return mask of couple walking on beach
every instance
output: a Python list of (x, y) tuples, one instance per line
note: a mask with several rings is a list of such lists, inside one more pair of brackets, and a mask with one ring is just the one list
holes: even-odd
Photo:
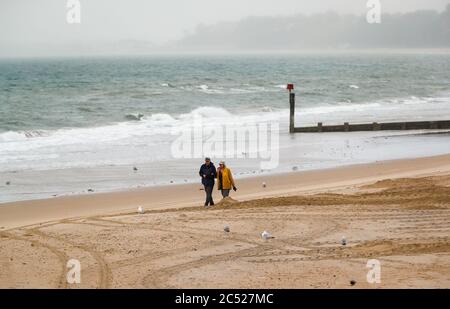
[(219, 163), (219, 168), (216, 168), (210, 158), (205, 158), (205, 162), (200, 169), (199, 174), (202, 179), (202, 183), (204, 187), (206, 195), (205, 207), (212, 206), (214, 205), (214, 203), (212, 195), (215, 184), (215, 179), (218, 179), (218, 190), (220, 190), (223, 198), (225, 198), (229, 196), (231, 190), (237, 191), (231, 170), (227, 167), (223, 161)]

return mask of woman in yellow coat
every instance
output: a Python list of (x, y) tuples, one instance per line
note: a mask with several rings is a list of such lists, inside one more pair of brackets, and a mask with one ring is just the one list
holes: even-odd
[(227, 167), (226, 166), (224, 161), (220, 162), (219, 167), (217, 170), (218, 185), (218, 189), (221, 191), (223, 198), (228, 197), (231, 190), (237, 191), (231, 170)]

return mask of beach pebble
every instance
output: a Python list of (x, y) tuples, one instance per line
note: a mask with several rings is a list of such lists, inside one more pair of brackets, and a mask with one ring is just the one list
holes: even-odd
[(88, 189), (88, 192), (92, 192), (91, 193), (95, 191), (92, 189)]
[(140, 214), (144, 214), (145, 212), (144, 208), (140, 206), (139, 206), (137, 210), (138, 213)]
[(261, 237), (265, 240), (267, 240), (273, 238), (269, 232), (265, 231), (261, 234)]
[(341, 244), (344, 246), (348, 245), (347, 244), (347, 241), (345, 236), (343, 236), (341, 240)]
[(266, 188), (267, 186), (266, 182), (263, 182), (262, 185), (263, 188)]
[(225, 225), (224, 228), (224, 232), (229, 233), (230, 233), (230, 229), (229, 225)]
[(139, 170), (138, 169), (137, 167), (133, 167), (133, 169), (135, 172)]
[(355, 280), (351, 280), (350, 282), (351, 286), (355, 286), (357, 282)]

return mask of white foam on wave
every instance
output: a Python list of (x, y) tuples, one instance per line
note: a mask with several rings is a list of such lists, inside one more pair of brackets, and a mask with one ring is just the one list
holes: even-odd
[(131, 121), (96, 127), (82, 128), (68, 128), (45, 132), (48, 134), (31, 138), (27, 137), (25, 132), (5, 132), (0, 134), (0, 171), (32, 169), (39, 170), (56, 169), (78, 167), (89, 167), (109, 165), (134, 164), (134, 162), (149, 161), (162, 161), (171, 159), (169, 150), (171, 142), (182, 132), (186, 130), (192, 130), (192, 126), (197, 124), (198, 119), (203, 128), (222, 126), (229, 126), (234, 128), (264, 121), (280, 120), (279, 113), (266, 113), (260, 112), (253, 114), (234, 115), (225, 109), (216, 107), (200, 107), (188, 113), (175, 116), (163, 113), (146, 116), (140, 121)]
[(229, 91), (232, 94), (248, 94), (257, 92), (258, 91), (248, 89), (232, 88), (230, 88)]
[(51, 131), (39, 131), (42, 133), (31, 136), (29, 131), (21, 131), (17, 132), (9, 131), (0, 134), (0, 156), (3, 152), (12, 151), (27, 151), (48, 146), (67, 146), (79, 144), (91, 144), (95, 146), (100, 143), (113, 143), (120, 140), (125, 140), (131, 137), (145, 137), (159, 135), (171, 134), (171, 128), (185, 128), (191, 126), (194, 121), (201, 119), (203, 125), (232, 124), (243, 124), (251, 122), (263, 121), (272, 118), (278, 118), (275, 114), (271, 115), (267, 112), (263, 118), (258, 113), (252, 114), (234, 115), (224, 108), (206, 106), (197, 108), (188, 113), (175, 116), (164, 113), (153, 114), (149, 116), (145, 116), (139, 121), (127, 121), (104, 126), (81, 128), (67, 128)]
[(196, 88), (200, 90), (198, 91), (208, 94), (223, 94), (226, 92), (222, 89), (212, 89), (207, 85), (201, 85)]
[(273, 87), (283, 89), (287, 89), (287, 85), (283, 84), (281, 85), (276, 85)]
[(175, 87), (175, 86), (169, 83), (164, 83), (160, 86), (167, 88), (177, 88), (184, 91), (190, 91), (188, 92), (197, 91), (206, 94), (228, 94), (237, 95), (241, 94), (264, 93), (270, 93), (279, 92), (281, 89), (285, 90), (287, 86), (283, 85), (275, 86), (276, 87), (268, 86), (270, 87), (252, 85), (248, 84), (243, 84), (239, 86), (228, 86), (230, 87), (222, 86), (212, 86), (205, 84), (195, 86), (191, 85), (184, 85)]
[(0, 134), (0, 142), (5, 143), (7, 142), (22, 141), (27, 139), (26, 135), (23, 132), (9, 131)]
[(153, 114), (149, 117), (144, 117), (144, 120), (152, 122), (158, 122), (162, 124), (167, 123), (165, 124), (170, 124), (174, 122), (176, 120), (171, 115), (163, 113), (156, 113), (158, 114)]
[(368, 110), (380, 107), (382, 105), (379, 103), (356, 104), (341, 103), (343, 104), (337, 105), (320, 106), (314, 107), (307, 107), (301, 110), (301, 114), (314, 114), (316, 115), (321, 114), (329, 114), (331, 115), (336, 112), (354, 112)]
[(0, 142), (6, 142), (20, 140), (24, 141), (30, 139), (34, 138), (45, 137), (51, 135), (52, 133), (51, 131), (43, 130), (33, 130), (29, 131), (10, 131), (0, 134)]
[(206, 107), (200, 107), (195, 109), (189, 113), (180, 115), (178, 119), (185, 119), (190, 120), (195, 117), (212, 118), (225, 118), (230, 117), (232, 116), (230, 112), (224, 108), (216, 107), (204, 106)]
[(265, 106), (261, 108), (261, 111), (266, 113), (273, 112), (274, 112), (274, 109), (272, 107), (268, 106)]
[(442, 114), (446, 115), (450, 115), (450, 97), (437, 97), (429, 98), (407, 97), (408, 98), (389, 99), (368, 103), (343, 103), (331, 105), (327, 105), (306, 107), (301, 107), (297, 109), (297, 114), (303, 122), (303, 124), (313, 124), (318, 122), (339, 124), (347, 121), (351, 122), (396, 121), (429, 120), (442, 120)]
[[(130, 161), (134, 160), (134, 154), (127, 152), (138, 147), (147, 149), (153, 145), (157, 149), (161, 143), (170, 143), (173, 130), (187, 130), (200, 119), (203, 127), (222, 125), (228, 125), (234, 128), (251, 124), (273, 121), (279, 122), (283, 126), (287, 126), (289, 112), (287, 108), (275, 109), (269, 106), (262, 107), (253, 112), (249, 110), (234, 113), (222, 107), (203, 106), (195, 109), (188, 113), (177, 115), (161, 113), (144, 116), (140, 121), (126, 121), (97, 127), (75, 128), (65, 128), (57, 130), (13, 131), (0, 133), (0, 169), (20, 168), (29, 160), (28, 166), (35, 167), (41, 158), (42, 166), (47, 166), (45, 160), (54, 166), (78, 166), (89, 161), (85, 156), (104, 162), (120, 163), (124, 155)], [(437, 119), (444, 115), (450, 114), (450, 97), (426, 98), (409, 98), (393, 99), (363, 104), (347, 103), (317, 106), (305, 106), (300, 103), (297, 109), (297, 125), (310, 125), (320, 122), (327, 124), (335, 123), (352, 122), (363, 122), (411, 119)], [(146, 155), (157, 161), (159, 154), (147, 153)], [(120, 147), (124, 153), (110, 154)], [(110, 159), (113, 155), (117, 157), (117, 162)]]
[[(288, 109), (274, 109), (269, 106), (264, 106), (252, 113), (247, 111), (239, 114), (234, 114), (224, 108), (208, 106), (195, 108), (189, 113), (178, 115), (172, 115), (164, 113), (159, 113), (142, 117), (141, 121), (126, 121), (104, 126), (81, 128), (69, 128), (54, 130), (11, 131), (0, 133), (1, 150), (8, 148), (13, 151), (22, 142), (26, 142), (27, 148), (35, 142), (44, 141), (63, 145), (81, 142), (85, 143), (94, 142), (104, 142), (127, 138), (129, 136), (167, 134), (167, 127), (183, 127), (192, 124), (192, 121), (200, 117), (208, 122), (221, 123), (244, 123), (248, 121), (264, 121), (276, 119), (283, 121)], [(393, 109), (401, 110), (404, 105), (414, 105), (408, 108), (404, 113), (415, 113), (419, 114), (422, 109), (429, 111), (432, 106), (440, 116), (439, 107), (450, 109), (450, 97), (424, 98), (410, 97), (398, 99), (393, 99), (377, 102), (356, 104), (342, 103), (333, 105), (305, 106), (299, 105), (297, 111), (300, 116), (326, 115), (331, 119), (338, 113), (347, 113), (348, 119), (352, 119), (352, 114), (376, 112), (381, 115), (384, 110), (388, 113)]]
[(167, 88), (167, 87), (171, 88), (175, 88), (175, 86), (173, 84), (169, 83), (162, 83), (161, 86)]

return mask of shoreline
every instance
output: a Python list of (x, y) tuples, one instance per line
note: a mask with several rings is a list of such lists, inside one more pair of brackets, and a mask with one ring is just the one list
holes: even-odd
[[(86, 216), (114, 214), (125, 212), (134, 213), (139, 205), (148, 210), (155, 210), (199, 206), (203, 204), (204, 192), (200, 190), (201, 184), (187, 184), (152, 187), (113, 192), (66, 196), (52, 198), (4, 203), (0, 203), (0, 231), (46, 222)], [(450, 154), (438, 156), (377, 162), (373, 163), (352, 165), (334, 168), (258, 176), (238, 179), (238, 193), (232, 193), (232, 197), (240, 201), (245, 201), (263, 198), (315, 193), (347, 190), (381, 180), (436, 175), (442, 173), (450, 172)], [(215, 187), (214, 194), (215, 201), (219, 202), (219, 194)], [(263, 189), (262, 182), (266, 182), (267, 187)]]
[[(43, 199), (94, 193), (111, 193), (151, 187), (170, 186), (177, 184), (198, 183), (198, 176), (196, 172), (199, 163), (198, 159), (160, 161), (156, 160), (128, 161), (123, 153), (114, 159), (126, 160), (119, 164), (99, 164), (98, 158), (108, 156), (104, 148), (96, 155), (87, 157), (85, 161), (89, 165), (83, 166), (62, 167), (57, 164), (52, 169), (39, 165), (31, 169), (10, 166), (10, 170), (5, 170), (4, 166), (0, 166), (5, 172), (0, 176), (0, 205), (13, 202)], [(280, 145), (287, 145), (279, 149), (279, 166), (273, 171), (261, 171), (260, 160), (230, 159), (229, 164), (232, 168), (236, 178), (242, 178), (290, 173), (294, 170), (307, 171), (390, 160), (417, 158), (449, 154), (450, 148), (447, 134), (435, 134), (429, 131), (415, 131), (407, 135), (391, 132), (387, 134), (378, 132), (330, 133), (325, 136), (302, 134), (291, 136), (287, 134), (280, 134)], [(147, 149), (142, 149), (136, 154), (136, 158), (145, 158), (144, 152), (155, 152), (154, 146)], [(163, 153), (171, 153), (167, 143), (159, 150)], [(327, 143), (317, 144), (317, 138), (327, 138)], [(380, 151), (386, 147), (390, 151)], [(133, 171), (133, 167), (137, 167), (139, 171)], [(428, 137), (423, 134), (433, 134)]]
[[(241, 202), (229, 200), (207, 209), (199, 206), (204, 194), (194, 186), (186, 185), (111, 194), (103, 194), (27, 202), (0, 208), (0, 220), (16, 228), (0, 229), (1, 253), (0, 288), (55, 288), (68, 289), (149, 288), (153, 289), (214, 288), (221, 289), (338, 288), (342, 289), (445, 288), (450, 287), (450, 155), (383, 162), (307, 172), (302, 172), (266, 177), (267, 187), (263, 189), (260, 176), (239, 182), (240, 191), (232, 196)], [(67, 262), (74, 259), (81, 264), (80, 283), (74, 284), (67, 281)], [(375, 260), (382, 265), (381, 281), (374, 283), (367, 278), (367, 262)], [(137, 213), (136, 204), (146, 201), (145, 213)], [(262, 231), (267, 231), (273, 238), (263, 239)]]

